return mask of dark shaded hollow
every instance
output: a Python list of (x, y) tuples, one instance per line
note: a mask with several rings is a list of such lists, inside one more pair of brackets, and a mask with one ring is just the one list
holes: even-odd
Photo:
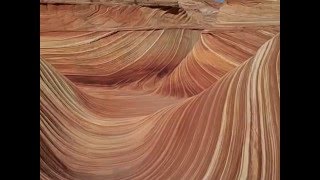
[(154, 9), (160, 9), (164, 11), (166, 11), (166, 13), (168, 13), (176, 15), (180, 13), (182, 11), (183, 11), (180, 7), (170, 6), (164, 6), (158, 5), (160, 6), (148, 6), (149, 8)]

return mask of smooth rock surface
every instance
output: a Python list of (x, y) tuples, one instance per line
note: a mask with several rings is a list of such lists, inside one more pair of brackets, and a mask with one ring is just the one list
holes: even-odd
[(145, 6), (117, 1), (70, 1), (54, 1), (40, 1), (40, 165), (40, 179), (83, 179), (87, 180), (154, 179), (192, 180), (205, 179), (216, 179), (231, 180), (235, 179), (270, 180), (280, 180), (280, 38), (279, 1), (247, 1), (233, 0), (218, 4), (213, 2), (182, 0), (176, 1), (178, 7), (169, 5), (173, 2), (168, 0), (166, 6), (158, 6), (154, 0)]

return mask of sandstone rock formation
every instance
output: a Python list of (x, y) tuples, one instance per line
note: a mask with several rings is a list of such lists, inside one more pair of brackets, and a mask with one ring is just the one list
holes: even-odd
[(280, 93), (280, 48), (279, 1), (228, 1), (222, 4), (203, 1), (178, 0), (176, 6), (169, 0), (160, 6), (158, 2), (151, 0), (144, 4), (115, 1), (56, 1), (40, 1), (40, 165), (40, 179), (212, 179), (276, 179), (280, 179), (279, 161), (280, 135), (279, 103)]

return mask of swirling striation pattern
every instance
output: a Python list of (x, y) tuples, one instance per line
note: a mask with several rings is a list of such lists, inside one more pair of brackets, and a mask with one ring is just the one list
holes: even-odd
[[(183, 9), (161, 8), (152, 8), (127, 5), (41, 5), (40, 92), (40, 179), (94, 179), (98, 180), (147, 179), (257, 179), (276, 180), (280, 179), (279, 163), (280, 159), (280, 119), (279, 115), (280, 97), (280, 30), (277, 18), (277, 2), (268, 2), (260, 4), (232, 1), (220, 6), (213, 22), (205, 20), (212, 15), (200, 19)], [(256, 14), (236, 7), (243, 6), (255, 8), (266, 5), (273, 8), (262, 9), (260, 21)], [(231, 13), (227, 16), (223, 14), (229, 7), (248, 15), (237, 18)], [(193, 3), (178, 2), (185, 5)]]

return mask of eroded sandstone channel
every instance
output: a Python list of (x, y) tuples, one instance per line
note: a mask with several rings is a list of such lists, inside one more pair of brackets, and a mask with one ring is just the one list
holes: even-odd
[(40, 142), (40, 179), (47, 179), (279, 179), (279, 149), (280, 143), (279, 122), (279, 80), (280, 48), (279, 1), (228, 1), (223, 3), (185, 0), (181, 1), (85, 1), (50, 1), (40, 0)]

